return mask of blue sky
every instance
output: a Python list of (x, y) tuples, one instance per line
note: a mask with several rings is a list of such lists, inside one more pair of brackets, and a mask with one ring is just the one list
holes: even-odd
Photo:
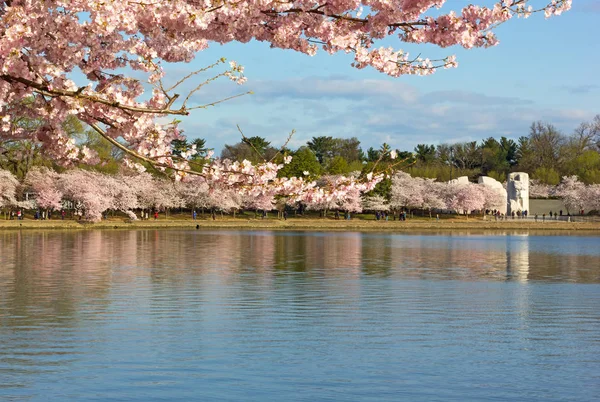
[[(458, 69), (440, 70), (432, 76), (390, 78), (372, 69), (357, 70), (351, 66), (352, 55), (320, 53), (313, 57), (289, 51), (269, 48), (268, 44), (256, 42), (221, 45), (214, 44), (189, 65), (169, 66), (166, 70), (169, 78), (178, 78), (185, 73), (222, 57), (244, 64), (248, 83), (240, 87), (223, 81), (210, 85), (195, 97), (196, 102), (207, 103), (238, 92), (253, 90), (254, 94), (224, 103), (208, 110), (198, 110), (183, 120), (182, 126), (189, 138), (206, 138), (208, 146), (219, 152), (224, 144), (232, 144), (241, 140), (235, 124), (240, 125), (247, 136), (262, 136), (279, 147), (293, 128), (297, 131), (290, 145), (293, 149), (315, 136), (358, 137), (363, 148), (379, 147), (384, 141), (401, 150), (411, 150), (419, 143), (437, 144), (504, 136), (515, 139), (526, 134), (532, 121), (542, 120), (552, 123), (568, 135), (576, 126), (600, 113), (600, 47), (596, 30), (600, 20), (600, 0), (574, 0), (573, 9), (562, 16), (546, 19), (540, 14), (526, 20), (513, 19), (496, 30), (501, 43), (494, 48), (466, 50), (459, 47), (441, 49), (431, 46), (409, 46), (396, 40), (388, 40), (381, 45), (391, 45), (425, 57), (437, 58), (456, 53), (459, 64)], [(442, 11), (459, 10), (467, 1), (449, 0)], [(478, 4), (492, 3), (480, 0)]]

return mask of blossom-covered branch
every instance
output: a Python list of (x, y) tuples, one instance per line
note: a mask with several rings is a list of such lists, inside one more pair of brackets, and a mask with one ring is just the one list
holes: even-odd
[[(322, 3), (315, 1), (246, 0), (242, 1), (209, 0), (201, 2), (194, 0), (115, 1), (95, 0), (1, 0), (0, 6), (0, 134), (4, 139), (15, 138), (37, 139), (44, 144), (44, 152), (66, 166), (80, 160), (93, 162), (96, 156), (92, 150), (76, 143), (61, 126), (69, 115), (83, 122), (101, 127), (104, 136), (120, 142), (131, 151), (130, 155), (150, 159), (159, 165), (185, 169), (170, 157), (170, 142), (182, 136), (177, 122), (162, 125), (157, 118), (167, 116), (185, 116), (193, 109), (210, 107), (224, 100), (191, 105), (195, 94), (208, 84), (221, 77), (240, 83), (245, 81), (242, 67), (233, 62), (223, 71), (194, 85), (187, 95), (172, 92), (181, 87), (181, 79), (169, 87), (162, 83), (164, 72), (161, 62), (188, 62), (212, 43), (265, 41), (278, 48), (289, 49), (312, 55), (321, 47), (324, 51), (353, 53), (356, 68), (372, 67), (388, 75), (431, 74), (439, 67), (457, 67), (456, 58), (452, 54), (438, 61), (411, 56), (403, 50), (376, 46), (377, 42), (394, 35), (399, 42), (436, 45), (442, 47), (457, 45), (467, 48), (492, 46), (498, 42), (493, 32), (494, 28), (516, 16), (526, 17), (536, 11), (555, 16), (570, 8), (572, 0), (553, 0), (546, 4), (532, 0), (500, 0), (491, 7), (470, 5), (457, 12), (436, 12), (431, 10), (444, 7), (446, 0), (381, 0), (361, 2), (346, 0)], [(41, 119), (44, 123), (34, 130), (25, 130), (15, 122), (24, 116)], [(183, 80), (196, 79), (203, 70), (186, 75)], [(226, 61), (220, 60), (213, 67), (221, 66)], [(531, 3), (540, 3), (535, 10)], [(22, 102), (32, 97), (33, 102)]]

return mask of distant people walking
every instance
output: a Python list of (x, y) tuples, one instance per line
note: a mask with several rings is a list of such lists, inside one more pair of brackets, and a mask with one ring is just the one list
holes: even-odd
[(154, 219), (157, 220), (158, 218), (158, 211), (155, 211), (154, 214)]

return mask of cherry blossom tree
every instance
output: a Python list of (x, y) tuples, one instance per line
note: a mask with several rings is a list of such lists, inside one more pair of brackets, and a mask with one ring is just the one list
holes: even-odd
[(209, 203), (207, 202), (209, 189), (208, 184), (203, 180), (198, 180), (198, 177), (191, 177), (190, 179), (177, 183), (177, 189), (180, 196), (183, 200), (186, 206), (194, 210), (199, 208), (204, 209), (209, 207)]
[(486, 198), (482, 190), (481, 186), (471, 183), (461, 184), (463, 183), (447, 183), (447, 198), (448, 196), (447, 206), (455, 211), (469, 215), (472, 211), (485, 209)]
[(357, 188), (353, 188), (345, 191), (344, 196), (334, 195), (337, 200), (336, 205), (338, 209), (348, 212), (358, 213), (362, 212), (363, 208), (362, 209), (361, 191)]
[(537, 180), (530, 180), (529, 185), (529, 194), (530, 198), (548, 198), (552, 196), (555, 190), (555, 186), (550, 185), (538, 182)]
[(562, 201), (568, 211), (578, 212), (586, 207), (586, 187), (584, 183), (580, 182), (577, 176), (565, 176), (557, 187), (556, 190), (556, 194)]
[(59, 210), (63, 208), (62, 203), (63, 193), (58, 186), (58, 182), (60, 175), (56, 172), (46, 167), (34, 167), (28, 172), (24, 182), (25, 186), (31, 189), (35, 195), (35, 203), (37, 207), (48, 210)]
[[(347, 176), (337, 175), (321, 177), (317, 182), (306, 183), (304, 187), (299, 190), (296, 199), (300, 200), (306, 205), (308, 209), (328, 211), (326, 210), (342, 210), (348, 212), (362, 212), (361, 194), (371, 191), (375, 186), (379, 182), (383, 179), (383, 175), (372, 175), (371, 173), (367, 175), (367, 182), (359, 182), (357, 178), (358, 174)], [(302, 179), (295, 179), (300, 183), (302, 183)]]
[(421, 206), (424, 210), (428, 210), (431, 219), (431, 211), (438, 209), (444, 209), (446, 205), (443, 198), (444, 184), (439, 182), (435, 181), (435, 179), (429, 179), (420, 179), (421, 181), (422, 196), (423, 202)]
[(58, 181), (58, 188), (63, 194), (65, 199), (71, 201), (79, 214), (80, 212), (86, 220), (94, 222), (101, 220), (104, 212), (112, 207), (113, 203), (113, 197), (111, 187), (110, 178), (95, 172), (87, 171), (79, 169), (74, 169), (61, 174)]
[(173, 181), (166, 179), (160, 179), (154, 177), (148, 173), (144, 172), (136, 177), (137, 183), (137, 194), (139, 207), (145, 210), (163, 211), (167, 214), (169, 209), (178, 208), (185, 205), (184, 199)]
[(390, 203), (390, 207), (394, 209), (410, 208), (419, 208), (424, 204), (423, 191), (423, 181), (411, 177), (408, 173), (402, 172), (396, 172), (392, 178), (392, 182)]
[(585, 196), (585, 204), (587, 209), (596, 211), (600, 211), (600, 184), (593, 184), (587, 186)]
[(0, 208), (4, 209), (6, 214), (6, 208), (9, 207), (17, 206), (16, 194), (19, 183), (15, 176), (10, 172), (6, 170), (0, 170)]
[[(62, 123), (68, 116), (75, 116), (133, 159), (189, 173), (188, 158), (195, 150), (184, 151), (175, 157), (169, 143), (183, 137), (176, 121), (166, 124), (160, 122), (167, 116), (186, 116), (194, 109), (206, 108), (223, 100), (203, 105), (194, 104), (192, 95), (214, 79), (222, 77), (241, 83), (245, 80), (242, 67), (232, 61), (228, 66), (223, 59), (208, 67), (225, 67), (212, 78), (192, 84), (189, 93), (181, 95), (182, 84), (198, 78), (201, 71), (195, 71), (169, 86), (163, 81), (163, 63), (188, 62), (212, 43), (265, 41), (278, 48), (289, 49), (312, 55), (320, 48), (329, 53), (343, 52), (353, 54), (353, 65), (358, 68), (370, 67), (394, 77), (409, 74), (431, 75), (438, 67), (448, 68), (457, 66), (456, 58), (452, 55), (436, 60), (418, 56), (414, 57), (400, 49), (376, 46), (393, 35), (401, 42), (422, 45), (429, 44), (444, 48), (456, 45), (466, 48), (494, 46), (499, 42), (493, 31), (498, 25), (517, 17), (527, 17), (533, 12), (543, 12), (547, 17), (560, 14), (570, 8), (572, 0), (553, 0), (549, 3), (533, 0), (499, 0), (490, 7), (470, 5), (457, 12), (434, 10), (445, 6), (446, 0), (353, 1), (319, 2), (248, 0), (234, 2), (183, 0), (108, 1), (104, 0), (0, 0), (0, 73), (0, 132), (3, 137), (41, 140), (45, 154), (68, 166), (79, 160), (91, 162), (97, 157), (93, 151), (76, 143), (63, 128)], [(32, 117), (42, 121), (38, 128), (27, 130), (15, 123), (19, 117)]]
[(478, 189), (484, 198), (483, 210), (501, 210), (505, 206), (507, 201), (506, 194), (490, 186), (483, 184), (477, 184)]
[(137, 217), (133, 211), (140, 208), (140, 205), (137, 191), (135, 186), (131, 185), (131, 181), (138, 177), (121, 174), (114, 178), (113, 200), (112, 209), (124, 212), (132, 220), (137, 220)]
[(366, 211), (389, 211), (389, 204), (383, 196), (379, 195), (373, 195), (369, 196), (363, 197), (362, 204), (362, 209)]
[(256, 197), (243, 197), (243, 199), (239, 201), (235, 199), (235, 194), (227, 194), (219, 204), (219, 209), (225, 210), (236, 209), (242, 205), (244, 208), (259, 211), (259, 210), (268, 212), (275, 209), (275, 197), (271, 194), (262, 194)]

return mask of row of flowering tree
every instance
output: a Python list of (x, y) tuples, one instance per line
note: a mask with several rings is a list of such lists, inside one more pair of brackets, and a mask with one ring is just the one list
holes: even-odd
[(530, 197), (535, 198), (556, 198), (561, 199), (568, 211), (572, 213), (582, 211), (600, 211), (600, 184), (593, 184), (587, 185), (580, 181), (577, 176), (564, 176), (561, 182), (558, 186), (554, 186), (533, 182), (530, 186)]
[[(430, 212), (434, 210), (451, 210), (461, 213), (501, 209), (506, 200), (503, 193), (483, 184), (448, 182), (438, 182), (432, 179), (414, 178), (404, 172), (397, 172), (392, 176), (391, 196), (389, 200), (381, 196), (365, 196), (382, 177), (369, 175), (361, 181), (355, 176), (325, 176), (313, 181), (297, 178), (279, 178), (275, 175), (281, 165), (258, 168), (252, 164), (224, 162), (220, 166), (230, 174), (224, 175), (212, 170), (212, 176), (191, 176), (181, 181), (155, 177), (148, 173), (131, 172), (127, 174), (109, 175), (78, 169), (69, 170), (59, 173), (44, 167), (32, 169), (21, 184), (10, 172), (0, 170), (0, 209), (37, 208), (49, 211), (64, 209), (66, 201), (88, 221), (98, 221), (106, 211), (121, 211), (133, 219), (145, 211), (168, 211), (175, 208), (217, 210), (231, 212), (242, 209), (269, 211), (302, 204), (307, 210), (341, 210), (350, 212), (373, 211), (396, 211), (417, 209)], [(559, 197), (570, 211), (600, 210), (600, 185), (584, 185), (575, 176), (565, 177), (559, 186), (549, 189), (535, 184), (531, 186), (532, 194)], [(34, 194), (29, 200), (17, 195), (25, 192)], [(248, 185), (232, 184), (237, 180), (249, 180)], [(235, 178), (231, 172), (236, 172), (247, 179)]]
[[(370, 211), (391, 211), (419, 209), (424, 211), (441, 210), (449, 210), (461, 213), (468, 213), (472, 211), (500, 210), (507, 203), (505, 194), (483, 184), (451, 182), (439, 182), (432, 179), (413, 177), (404, 172), (396, 172), (392, 178), (391, 195), (389, 200), (379, 196), (363, 197), (363, 209)], [(600, 211), (600, 184), (593, 184), (587, 185), (581, 182), (577, 176), (565, 176), (557, 187), (543, 184), (532, 181), (530, 187), (530, 198), (559, 198), (570, 212), (589, 211)]]
[[(146, 172), (131, 171), (117, 175), (108, 175), (81, 169), (74, 169), (59, 173), (44, 167), (35, 168), (30, 171), (21, 185), (9, 171), (0, 171), (0, 183), (2, 194), (0, 208), (37, 208), (50, 211), (63, 209), (67, 202), (88, 221), (98, 221), (107, 210), (124, 212), (132, 219), (138, 219), (135, 212), (166, 211), (175, 208), (206, 209), (226, 211), (233, 211), (241, 209), (269, 210), (302, 204), (308, 209), (344, 209), (350, 211), (360, 211), (360, 198), (362, 193), (372, 190), (381, 179), (382, 175), (367, 174), (364, 178), (353, 176), (322, 177), (317, 181), (297, 177), (279, 178), (276, 173), (284, 166), (271, 163), (254, 165), (246, 161), (242, 163), (216, 160), (205, 166), (200, 175), (190, 175), (179, 181), (156, 177)], [(26, 203), (17, 199), (19, 193), (33, 194), (32, 200)]]
[(449, 210), (461, 213), (468, 213), (472, 211), (499, 210), (506, 204), (506, 195), (484, 184), (449, 182), (439, 182), (432, 179), (413, 177), (404, 172), (398, 172), (392, 177), (391, 195), (389, 201), (380, 196), (365, 197), (363, 204), (365, 210), (376, 211), (393, 211), (418, 209), (429, 212), (431, 217), (431, 210)]

